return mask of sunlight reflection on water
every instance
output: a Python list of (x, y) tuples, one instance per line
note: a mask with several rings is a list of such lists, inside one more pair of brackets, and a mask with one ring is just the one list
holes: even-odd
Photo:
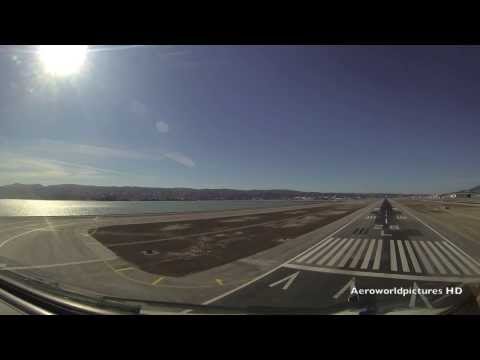
[(93, 215), (130, 214), (155, 213), (176, 212), (205, 211), (250, 208), (260, 208), (300, 204), (305, 203), (301, 201), (265, 200), (242, 200), (230, 201), (226, 200), (218, 201), (150, 201), (146, 202), (136, 201), (117, 201), (113, 202), (101, 201), (72, 201), (50, 200), (34, 200), (0, 199), (0, 216), (70, 216)]

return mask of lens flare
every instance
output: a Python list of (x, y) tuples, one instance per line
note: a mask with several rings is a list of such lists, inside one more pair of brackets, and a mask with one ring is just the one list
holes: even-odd
[(86, 59), (88, 49), (88, 45), (40, 45), (38, 51), (39, 58), (46, 72), (51, 75), (56, 76), (67, 76), (79, 72)]

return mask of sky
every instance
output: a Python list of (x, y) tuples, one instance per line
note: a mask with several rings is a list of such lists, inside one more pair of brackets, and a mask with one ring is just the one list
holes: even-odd
[(262, 189), (289, 189), (326, 192), (382, 192), (433, 193), (467, 189), (480, 184), (480, 47), (453, 46), (90, 46), (82, 68), (72, 76), (57, 77), (47, 73), (40, 62), (36, 47), (0, 46), (0, 185), (15, 183), (114, 185), (171, 187)]

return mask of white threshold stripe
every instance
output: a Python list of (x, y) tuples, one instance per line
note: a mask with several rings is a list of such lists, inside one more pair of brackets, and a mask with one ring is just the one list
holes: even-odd
[[(201, 304), (203, 305), (207, 305), (219, 300), (248, 286), (257, 281), (258, 281), (274, 272), (283, 267), (289, 263), (294, 261), (298, 258), (302, 256), (316, 247), (319, 244), (317, 243), (296, 255), (292, 258), (277, 266), (268, 271), (237, 287), (231, 290), (217, 296), (206, 301)], [(322, 241), (328, 237), (332, 237), (359, 219), (364, 216), (367, 211), (371, 211), (372, 205), (371, 205), (357, 211), (361, 212), (349, 221), (325, 237)]]
[(291, 269), (325, 273), (332, 274), (345, 275), (360, 276), (378, 278), (421, 281), (444, 282), (474, 283), (480, 282), (480, 277), (474, 277), (470, 278), (449, 276), (431, 276), (417, 275), (403, 274), (383, 273), (364, 271), (359, 271), (344, 269), (336, 269), (321, 267), (308, 266), (297, 264), (287, 264), (282, 267)]
[(412, 241), (413, 246), (418, 254), (423, 265), (427, 272), (427, 273), (432, 274), (436, 273), (435, 272), (432, 265), (423, 251), (419, 245), (417, 241)]
[(402, 269), (403, 272), (410, 272), (410, 270), (406, 256), (403, 246), (403, 244), (401, 240), (397, 240), (397, 243), (400, 257), (401, 261)]
[(440, 251), (441, 250), (437, 249), (436, 243), (434, 243), (430, 242), (430, 244), (436, 254), (445, 265), (446, 265), (450, 272), (456, 275), (460, 275), (460, 273), (451, 263)]
[(324, 254), (328, 251), (334, 246), (336, 246), (336, 245), (340, 239), (338, 238), (332, 238), (333, 241), (331, 242), (325, 247), (318, 251), (317, 251), (310, 257), (305, 261), (308, 265), (309, 264), (315, 261)]
[(376, 241), (375, 239), (371, 239), (365, 256), (361, 266), (361, 269), (365, 269), (368, 267), (373, 251)]
[(361, 240), (362, 244), (359, 250), (356, 254), (349, 266), (351, 268), (355, 268), (360, 260), (361, 256), (363, 253), (368, 243), (367, 239), (363, 239)]
[(389, 244), (390, 246), (390, 270), (393, 271), (397, 272), (398, 271), (398, 267), (397, 263), (395, 247), (395, 242), (394, 240), (390, 240)]
[(459, 259), (455, 257), (453, 253), (447, 249), (443, 242), (438, 242), (437, 245), (443, 252), (464, 274), (468, 275), (472, 275), (472, 273)]
[(464, 255), (470, 258), (476, 266), (480, 267), (480, 262), (478, 262), (467, 254), (467, 253), (453, 242), (439, 232), (429, 225), (416, 216), (414, 215), (409, 211), (407, 211), (402, 205), (402, 210), (403, 210), (412, 217), (425, 226), (444, 240), (454, 247), (460, 252)]
[(356, 239), (354, 243), (350, 248), (343, 258), (341, 260), (339, 264), (338, 263), (338, 267), (344, 267), (349, 259), (351, 258), (355, 250), (361, 242), (361, 239)]
[(465, 256), (452, 246), (451, 245), (450, 243), (446, 242), (442, 243), (447, 247), (454, 253), (468, 266), (475, 272), (473, 273), (479, 274), (480, 272), (479, 268), (472, 262), (470, 257), (469, 256)]
[(412, 262), (412, 264), (416, 273), (422, 273), (422, 271), (415, 254), (413, 249), (412, 246), (408, 240), (405, 241), (405, 246)]
[(421, 241), (420, 244), (426, 253), (429, 258), (433, 263), (438, 271), (442, 274), (446, 274), (446, 270), (433, 253), (429, 246), (427, 244), (429, 243), (426, 241)]
[(375, 257), (372, 269), (375, 270), (379, 270), (381, 257), (382, 253), (383, 243), (383, 239), (379, 239), (378, 241), (376, 254)]
[(295, 261), (300, 262), (302, 262), (306, 259), (329, 243), (334, 240), (333, 236), (332, 238), (328, 238), (321, 241), (315, 246), (315, 248), (308, 252), (297, 260)]
[(20, 266), (4, 267), (0, 268), (0, 271), (11, 270), (18, 270), (39, 269), (48, 268), (59, 267), (85, 264), (102, 262), (115, 260), (118, 258), (116, 257), (111, 257), (113, 258), (100, 259), (96, 259), (80, 261), (69, 262), (53, 264), (38, 265), (24, 266)]
[(338, 260), (345, 252), (349, 247), (354, 239), (349, 239), (345, 244), (330, 260), (327, 264), (327, 266), (333, 266)]
[(322, 265), (325, 262), (334, 254), (338, 251), (338, 249), (348, 240), (345, 238), (340, 241), (327, 253), (319, 260), (315, 263), (318, 265)]

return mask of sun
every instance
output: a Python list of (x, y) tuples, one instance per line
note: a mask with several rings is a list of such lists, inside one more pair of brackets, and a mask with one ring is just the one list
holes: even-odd
[(86, 59), (88, 49), (88, 45), (40, 45), (38, 49), (38, 56), (46, 72), (51, 75), (56, 76), (67, 76), (79, 72)]

